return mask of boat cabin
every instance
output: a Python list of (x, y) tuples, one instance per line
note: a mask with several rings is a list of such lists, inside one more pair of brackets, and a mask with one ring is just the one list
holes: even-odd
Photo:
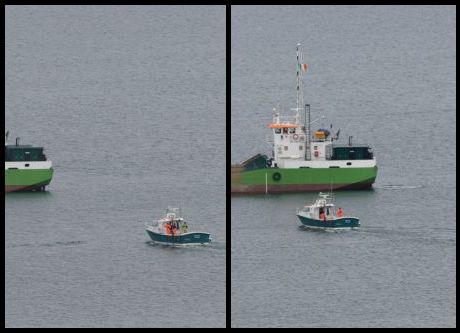
[(5, 145), (5, 162), (13, 162), (36, 161), (46, 161), (46, 156), (43, 152), (44, 149), (41, 147), (34, 147), (30, 145)]
[(327, 194), (321, 193), (320, 196), (313, 205), (306, 205), (299, 211), (304, 216), (308, 218), (319, 220), (334, 220), (337, 216), (335, 206), (331, 201), (330, 196)]
[(157, 233), (166, 235), (177, 236), (187, 233), (189, 228), (187, 223), (184, 218), (177, 216), (178, 209), (174, 208), (168, 208), (166, 215), (158, 220), (154, 221), (152, 225)]

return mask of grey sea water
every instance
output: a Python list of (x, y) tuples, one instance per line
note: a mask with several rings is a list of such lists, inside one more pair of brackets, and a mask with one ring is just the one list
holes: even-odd
[[(43, 145), (55, 168), (55, 176), (46, 193), (18, 194), (5, 195), (5, 323), (10, 327), (224, 327), (226, 315), (225, 139), (226, 44), (225, 6), (6, 6), (6, 125), (12, 137), (20, 136), (23, 144)], [(209, 232), (215, 241), (211, 246), (192, 248), (171, 248), (151, 245), (143, 224), (160, 216), (169, 205), (180, 206), (192, 229)]]
[(311, 104), (312, 117), (326, 116), (323, 126), (333, 125), (334, 132), (340, 128), (343, 143), (352, 134), (354, 143), (368, 143), (373, 147), (380, 171), (373, 191), (336, 192), (336, 202), (344, 208), (346, 214), (358, 216), (362, 224), (361, 230), (338, 233), (312, 232), (301, 230), (295, 214), (296, 208), (315, 201), (318, 193), (231, 197), (231, 302), (231, 320), (234, 327), (456, 327), (456, 161), (456, 75), (456, 14), (453, 6), (377, 6), (355, 7), (344, 6), (260, 7), (232, 6), (231, 163), (237, 163), (257, 153), (270, 154), (268, 124), (271, 120), (273, 106), (286, 111), (295, 106), (295, 46), (302, 42), (309, 68), (305, 78), (305, 101)]

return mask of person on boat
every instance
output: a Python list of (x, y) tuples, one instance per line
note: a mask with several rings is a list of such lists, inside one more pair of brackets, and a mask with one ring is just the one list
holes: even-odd
[(181, 226), (181, 233), (183, 234), (188, 232), (188, 226), (186, 222), (184, 221)]
[(337, 213), (337, 217), (343, 217), (343, 211), (341, 207), (339, 207)]
[(320, 220), (326, 221), (326, 219), (325, 215), (323, 211), (321, 211), (319, 216)]
[(172, 227), (170, 223), (166, 223), (165, 226), (165, 231), (167, 235), (171, 235), (172, 233)]

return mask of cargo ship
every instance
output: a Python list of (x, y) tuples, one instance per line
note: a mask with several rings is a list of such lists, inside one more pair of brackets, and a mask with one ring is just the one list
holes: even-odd
[(258, 154), (239, 164), (231, 166), (231, 194), (258, 193), (275, 193), (363, 189), (371, 189), (377, 175), (377, 162), (371, 147), (365, 144), (353, 144), (351, 135), (346, 144), (338, 144), (340, 129), (333, 136), (331, 128), (319, 128), (314, 130), (312, 125), (319, 119), (311, 121), (310, 105), (303, 102), (302, 74), (307, 70), (308, 66), (303, 63), (302, 55), (298, 43), (297, 48), (297, 102), (292, 116), (283, 116), (274, 108), (273, 113), (273, 121), (268, 125), (273, 135), (271, 158), (263, 154)]
[(16, 138), (16, 141), (14, 145), (7, 145), (8, 135), (7, 131), (5, 138), (5, 192), (28, 191), (45, 191), (46, 186), (50, 184), (53, 176), (53, 171), (52, 162), (47, 159), (43, 147), (35, 147), (31, 145), (20, 145), (19, 142), (20, 138)]

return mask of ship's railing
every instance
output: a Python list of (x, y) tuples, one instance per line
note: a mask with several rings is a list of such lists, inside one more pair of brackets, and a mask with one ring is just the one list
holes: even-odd
[(350, 145), (345, 143), (341, 144), (337, 143), (335, 143), (334, 142), (333, 147), (341, 148), (354, 147), (358, 148), (362, 147), (372, 149), (370, 145), (366, 143), (361, 143), (355, 144), (354, 142), (350, 147)]
[(282, 124), (284, 123), (285, 124), (295, 123), (296, 121), (296, 117), (294, 116), (287, 116), (283, 115), (283, 116), (280, 115), (276, 117), (279, 123)]

